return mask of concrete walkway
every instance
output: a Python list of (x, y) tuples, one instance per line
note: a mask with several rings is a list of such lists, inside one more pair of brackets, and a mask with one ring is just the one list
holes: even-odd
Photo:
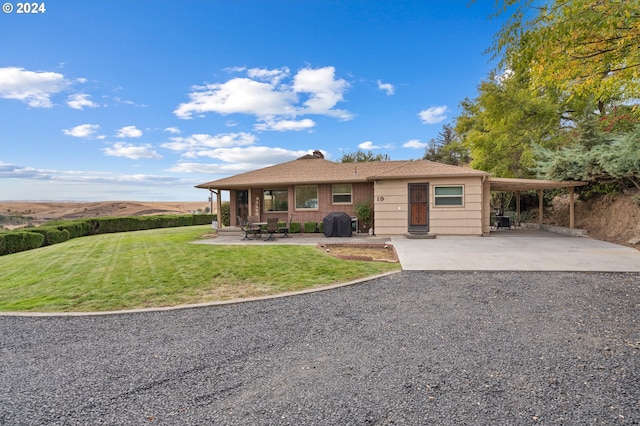
[(542, 231), (520, 230), (499, 230), (491, 233), (490, 237), (464, 236), (440, 236), (430, 240), (408, 239), (403, 236), (383, 237), (354, 234), (352, 238), (326, 238), (321, 234), (294, 235), (290, 238), (279, 238), (274, 241), (246, 241), (237, 236), (224, 236), (196, 242), (200, 244), (242, 244), (253, 245), (290, 244), (314, 246), (321, 242), (332, 243), (391, 243), (395, 247), (403, 270), (474, 271), (553, 271), (640, 272), (640, 251), (632, 248), (583, 237), (576, 237)]

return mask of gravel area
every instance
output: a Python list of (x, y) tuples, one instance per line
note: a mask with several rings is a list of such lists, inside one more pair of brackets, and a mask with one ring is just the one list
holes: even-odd
[(161, 424), (271, 425), (464, 424), (635, 424), (640, 423), (640, 273), (404, 272), (357, 285), (304, 295), (248, 303), (161, 312), (83, 317), (0, 317), (0, 425)]

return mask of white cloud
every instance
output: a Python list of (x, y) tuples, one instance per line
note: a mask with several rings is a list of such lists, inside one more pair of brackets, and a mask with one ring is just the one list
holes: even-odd
[(205, 152), (211, 149), (252, 145), (256, 142), (256, 137), (251, 134), (242, 132), (240, 133), (233, 133), (219, 134), (214, 136), (206, 134), (196, 134), (186, 137), (172, 137), (169, 142), (162, 144), (161, 147), (174, 151), (181, 152), (183, 156), (192, 158), (200, 155), (200, 153)]
[(25, 179), (47, 179), (50, 177), (50, 173), (45, 170), (38, 170), (33, 168), (20, 166), (13, 164), (0, 161), (0, 179), (6, 178)]
[(191, 119), (193, 113), (215, 112), (223, 115), (235, 113), (254, 115), (261, 117), (289, 114), (293, 114), (296, 110), (291, 106), (296, 100), (295, 93), (276, 90), (272, 84), (257, 81), (246, 78), (235, 78), (225, 83), (194, 87), (193, 92), (189, 94), (190, 102), (181, 104), (173, 113), (180, 118)]
[(205, 163), (185, 162), (181, 162), (164, 171), (175, 173), (185, 173), (189, 174), (194, 173), (220, 175), (225, 175), (241, 173), (246, 171), (255, 170), (255, 165), (247, 163)]
[(79, 125), (69, 129), (62, 129), (63, 133), (70, 136), (82, 138), (88, 138), (92, 137), (94, 133), (100, 129), (100, 126), (96, 124), (82, 124), (84, 125)]
[(175, 177), (139, 174), (121, 175), (108, 172), (101, 172), (70, 170), (61, 170), (39, 169), (17, 165), (9, 163), (0, 162), (0, 179), (7, 178), (12, 178), (44, 180), (72, 183), (143, 183), (146, 185), (154, 185), (163, 186), (168, 184), (178, 182)]
[(425, 148), (430, 144), (422, 142), (418, 139), (413, 139), (406, 142), (402, 145), (405, 148), (410, 148), (423, 149)]
[(359, 144), (358, 148), (362, 150), (369, 150), (388, 149), (393, 149), (394, 145), (392, 144), (376, 145), (371, 141), (366, 141)]
[(279, 131), (298, 131), (313, 128), (316, 124), (313, 120), (309, 119), (303, 119), (298, 121), (292, 120), (282, 120), (278, 121), (270, 120), (266, 120), (265, 122), (256, 124), (255, 129), (259, 131), (266, 131), (270, 130)]
[(380, 90), (385, 91), (388, 96), (392, 96), (395, 92), (395, 88), (392, 84), (388, 83), (384, 83), (380, 80), (377, 80), (378, 88)]
[(179, 104), (174, 113), (178, 118), (189, 119), (195, 114), (202, 114), (212, 112), (224, 115), (236, 113), (254, 115), (260, 120), (280, 121), (286, 117), (293, 117), (309, 114), (331, 116), (346, 120), (353, 117), (350, 112), (334, 108), (338, 102), (343, 101), (343, 96), (348, 86), (345, 80), (335, 78), (335, 67), (327, 67), (315, 69), (307, 68), (298, 71), (289, 84), (282, 82), (290, 74), (287, 67), (278, 70), (256, 69), (247, 70), (248, 78), (234, 78), (223, 83), (208, 84), (203, 86), (194, 86), (189, 96), (189, 102)]
[(335, 68), (331, 66), (318, 69), (305, 68), (299, 71), (294, 78), (293, 90), (297, 93), (308, 93), (309, 97), (304, 103), (300, 113), (307, 114), (316, 114), (337, 117), (344, 120), (352, 119), (352, 115), (348, 111), (332, 109), (336, 104), (343, 100), (343, 96), (349, 84), (343, 79), (335, 80)]
[(136, 160), (145, 158), (150, 159), (159, 159), (163, 157), (153, 150), (150, 144), (140, 145), (130, 145), (123, 142), (117, 142), (112, 147), (103, 149), (104, 155), (119, 157), (123, 157)]
[(180, 134), (181, 132), (179, 128), (175, 127), (168, 127), (164, 129), (166, 131), (173, 134)]
[(516, 73), (512, 70), (513, 69), (507, 68), (502, 72), (502, 74), (495, 75), (494, 80), (496, 83), (500, 84), (504, 84), (506, 80), (507, 80)]
[(0, 69), (0, 98), (9, 99), (15, 99), (25, 103), (31, 107), (48, 108), (53, 106), (51, 99), (52, 96), (63, 91), (69, 87), (70, 83), (62, 74), (54, 72), (30, 71), (16, 67), (4, 67)]
[(246, 74), (251, 78), (259, 80), (268, 81), (274, 84), (279, 83), (283, 78), (287, 77), (290, 73), (289, 67), (282, 67), (284, 68), (272, 70), (256, 68), (248, 69)]
[(202, 182), (201, 178), (193, 180), (182, 176), (142, 174), (121, 174), (101, 171), (81, 170), (66, 170), (38, 169), (21, 165), (0, 162), (0, 182), (4, 179), (9, 179), (4, 185), (3, 195), (7, 199), (51, 200), (53, 195), (58, 200), (97, 201), (130, 199), (134, 195), (136, 200), (145, 201), (201, 199), (206, 200), (206, 195), (204, 191), (195, 189), (194, 186)]
[(74, 109), (83, 110), (84, 107), (88, 107), (93, 108), (100, 106), (89, 99), (91, 96), (87, 94), (73, 94), (68, 97), (67, 102), (68, 106)]
[(259, 167), (263, 167), (296, 159), (311, 152), (309, 151), (293, 151), (281, 148), (276, 148), (260, 146), (220, 148), (199, 152), (197, 157), (204, 157), (216, 159), (229, 163), (246, 164), (252, 165), (249, 170), (253, 170)]
[(126, 126), (119, 129), (116, 134), (116, 137), (121, 138), (137, 138), (142, 136), (143, 132), (140, 130), (135, 127), (137, 126)]
[(166, 171), (177, 173), (199, 173), (223, 175), (237, 174), (293, 160), (310, 153), (312, 151), (298, 150), (294, 151), (281, 148), (277, 148), (256, 146), (250, 146), (246, 147), (220, 148), (199, 153), (198, 157), (205, 157), (221, 161), (217, 163), (180, 162)]
[(358, 148), (364, 150), (370, 150), (379, 149), (382, 147), (373, 144), (373, 142), (369, 141), (365, 141), (367, 142), (363, 142), (358, 145)]
[(418, 113), (421, 120), (424, 124), (435, 124), (446, 120), (446, 113), (448, 109), (447, 106), (439, 106), (435, 107), (431, 107)]

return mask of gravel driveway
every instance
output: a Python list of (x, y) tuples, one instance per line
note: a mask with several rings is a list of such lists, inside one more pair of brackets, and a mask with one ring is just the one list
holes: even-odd
[(317, 293), (241, 304), (162, 312), (86, 317), (0, 317), (0, 424), (83, 424), (347, 425), (395, 424), (637, 424), (640, 420), (640, 275), (636, 273), (458, 272), (422, 272), (403, 272), (358, 285)]

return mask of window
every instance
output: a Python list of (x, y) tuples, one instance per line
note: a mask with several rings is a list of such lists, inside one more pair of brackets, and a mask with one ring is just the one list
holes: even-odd
[(332, 186), (332, 204), (351, 204), (352, 200), (352, 184), (336, 184)]
[(434, 186), (434, 206), (463, 206), (463, 201), (464, 195), (463, 186)]
[(295, 205), (296, 209), (318, 209), (318, 193), (317, 186), (297, 186), (295, 189)]
[(263, 210), (266, 212), (284, 212), (288, 211), (288, 189), (269, 189), (263, 191)]

